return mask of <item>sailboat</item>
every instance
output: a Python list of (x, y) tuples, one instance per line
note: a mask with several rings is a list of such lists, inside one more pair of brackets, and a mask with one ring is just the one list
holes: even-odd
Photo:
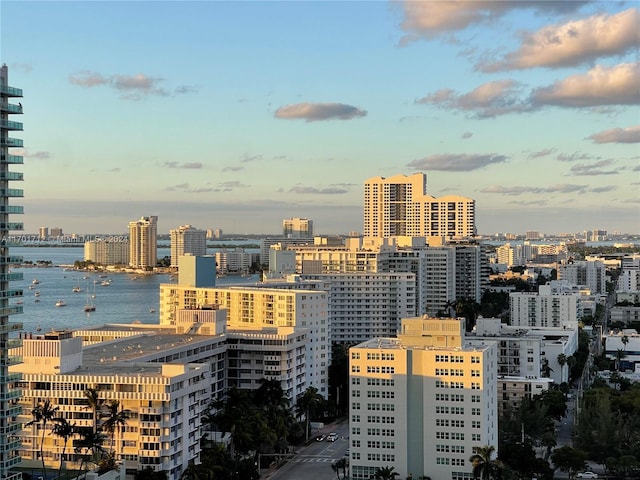
[[(96, 310), (96, 307), (93, 301), (89, 295), (88, 288), (87, 291), (87, 296), (86, 303), (84, 307), (84, 312), (92, 312)], [(92, 296), (95, 297), (95, 294)], [(94, 284), (94, 288), (95, 290), (95, 286)]]

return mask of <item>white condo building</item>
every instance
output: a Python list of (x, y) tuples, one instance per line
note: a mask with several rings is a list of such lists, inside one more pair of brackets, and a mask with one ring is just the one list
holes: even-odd
[(416, 173), (410, 176), (396, 175), (388, 178), (382, 177), (373, 177), (364, 182), (364, 237), (391, 237), (395, 236), (457, 238), (472, 237), (476, 235), (475, 218), (475, 201), (466, 197), (451, 195), (436, 198), (427, 194), (426, 173)]
[(129, 223), (129, 242), (130, 246), (129, 265), (135, 268), (154, 268), (157, 264), (157, 216), (148, 216)]
[(547, 285), (541, 285), (538, 292), (513, 292), (509, 293), (510, 301), (510, 307), (511, 325), (515, 326), (536, 327), (547, 327), (576, 328), (579, 319), (580, 303), (580, 293), (551, 293), (551, 287)]
[(464, 321), (457, 319), (418, 318), (404, 319), (398, 338), (375, 338), (350, 348), (350, 452), (351, 478), (355, 480), (369, 479), (379, 467), (394, 466), (400, 477), (427, 475), (434, 480), (459, 480), (472, 478), (470, 458), (475, 446), (498, 444), (497, 386), (497, 347), (495, 343), (472, 347), (464, 345)]
[(571, 284), (576, 285), (583, 285), (588, 287), (593, 294), (606, 294), (606, 267), (602, 261), (595, 260), (589, 261), (577, 261), (568, 264), (558, 265), (558, 280), (565, 280)]
[(206, 255), (206, 231), (197, 229), (189, 225), (184, 225), (170, 230), (171, 266), (177, 268), (179, 257), (186, 254), (201, 255)]
[(84, 242), (84, 260), (93, 262), (102, 265), (129, 265), (130, 244), (128, 240), (114, 237), (114, 238), (97, 239)]

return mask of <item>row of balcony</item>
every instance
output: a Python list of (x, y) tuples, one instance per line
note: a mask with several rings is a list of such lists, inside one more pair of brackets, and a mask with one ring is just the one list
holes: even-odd
[(23, 290), (21, 289), (7, 289), (3, 290), (0, 290), (0, 299), (4, 299), (21, 298), (23, 297)]
[(0, 410), (0, 418), (9, 418), (16, 417), (22, 413), (22, 407), (17, 404), (16, 404), (8, 406), (5, 410)]
[(23, 190), (21, 189), (0, 189), (0, 196), (5, 197), (23, 197)]
[(23, 164), (23, 156), (19, 155), (3, 154), (1, 155), (0, 156), (0, 162), (8, 164)]
[(0, 334), (14, 332), (18, 331), (23, 330), (23, 324), (19, 322), (12, 322), (10, 323), (4, 324), (0, 324)]
[(24, 228), (24, 224), (21, 222), (0, 222), (0, 230), (17, 230), (22, 231)]
[(11, 255), (9, 256), (0, 256), (0, 265), (9, 265), (18, 264), (22, 263), (23, 259), (23, 257), (18, 255)]
[(21, 114), (24, 112), (23, 111), (20, 105), (17, 105), (11, 104), (7, 102), (1, 102), (0, 105), (0, 111), (3, 112), (13, 114)]
[(18, 281), (23, 280), (23, 273), (21, 272), (14, 272), (10, 273), (0, 273), (0, 282), (3, 281)]
[(23, 125), (21, 122), (17, 122), (8, 120), (0, 120), (0, 128), (5, 128), (3, 129), (21, 131), (23, 130)]
[(19, 172), (8, 171), (6, 172), (0, 172), (0, 180), (17, 181), (21, 181), (25, 178), (23, 178), (23, 173)]
[[(21, 356), (9, 356), (5, 358), (0, 358), (0, 367), (3, 366), (8, 366), (17, 365), (23, 363), (23, 357)], [(21, 392), (18, 396), (18, 399), (21, 395)]]
[(22, 97), (23, 93), (22, 89), (17, 88), (6, 85), (0, 85), (0, 93), (1, 93), (6, 97)]
[(1, 137), (0, 140), (0, 146), (13, 147), (23, 147), (23, 140), (10, 137)]

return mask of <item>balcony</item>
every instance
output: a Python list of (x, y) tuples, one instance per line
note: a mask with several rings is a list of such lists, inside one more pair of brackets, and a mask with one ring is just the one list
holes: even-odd
[(23, 273), (21, 272), (17, 272), (15, 273), (7, 273), (1, 274), (0, 272), (0, 281), (18, 281), (23, 280)]
[(0, 309), (0, 316), (7, 315), (23, 314), (23, 306), (21, 305), (14, 305), (16, 306), (12, 306), (1, 308)]
[[(19, 356), (10, 356), (8, 357), (7, 357), (5, 362), (5, 359), (0, 358), (0, 366), (8, 366), (17, 365), (23, 363), (23, 357)], [(21, 390), (16, 390), (18, 393), (17, 397), (11, 397), (14, 398), (20, 398), (22, 394)], [(14, 393), (12, 392), (8, 392), (7, 395)]]
[(7, 130), (22, 131), (23, 129), (23, 125), (21, 122), (17, 122), (8, 120), (0, 120), (0, 128), (3, 128)]
[(22, 231), (25, 225), (21, 222), (0, 222), (0, 230), (17, 230)]
[(9, 197), (23, 197), (23, 190), (21, 189), (0, 189), (0, 196)]
[(4, 324), (0, 324), (0, 334), (5, 333), (15, 332), (18, 331), (23, 330), (23, 323), (13, 322), (12, 323)]
[(22, 263), (24, 257), (16, 255), (12, 255), (10, 256), (0, 256), (0, 265), (7, 265), (18, 264)]
[(8, 155), (0, 155), (0, 162), (3, 162), (9, 164), (23, 164), (23, 156), (17, 155), (12, 155), (6, 154)]
[(3, 137), (1, 138), (0, 139), (0, 146), (13, 147), (23, 147), (23, 140), (10, 137)]
[(16, 390), (9, 390), (8, 392), (4, 392), (4, 393), (0, 392), (0, 401), (8, 401), (20, 398), (22, 395), (22, 390), (18, 389), (14, 389)]
[(22, 97), (23, 93), (22, 89), (17, 88), (6, 85), (0, 85), (0, 93), (4, 94), (7, 97)]
[(19, 172), (1, 172), (0, 175), (0, 180), (17, 181), (21, 181), (25, 178), (23, 178), (23, 173)]
[(11, 104), (7, 102), (4, 102), (0, 103), (0, 111), (13, 114), (22, 114), (23, 112), (22, 108), (18, 105)]

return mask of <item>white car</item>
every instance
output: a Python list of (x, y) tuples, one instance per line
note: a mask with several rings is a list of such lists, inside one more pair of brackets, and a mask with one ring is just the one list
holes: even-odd
[(334, 442), (336, 441), (338, 437), (337, 433), (333, 432), (327, 436), (326, 440), (330, 442)]
[(598, 478), (598, 474), (595, 473), (590, 471), (585, 471), (587, 472), (582, 472), (577, 474), (578, 479), (579, 478), (590, 479), (596, 479)]

